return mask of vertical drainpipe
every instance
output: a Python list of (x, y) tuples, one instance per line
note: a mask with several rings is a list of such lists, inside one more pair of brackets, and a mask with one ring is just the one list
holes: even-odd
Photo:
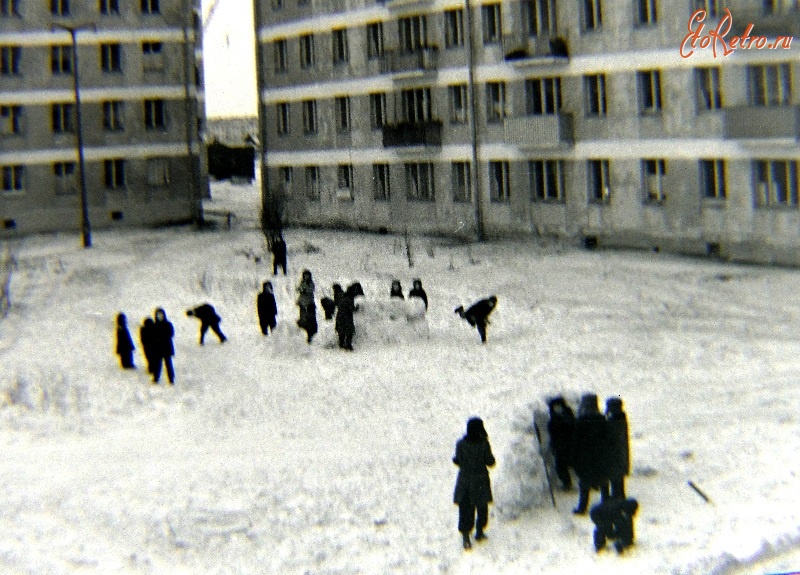
[[(194, 84), (196, 61), (196, 48), (198, 40), (197, 34), (201, 34), (202, 28), (195, 30), (195, 23), (199, 17), (195, 11), (194, 0), (183, 0), (184, 13), (189, 15), (189, 23), (183, 21), (184, 67), (184, 105), (186, 117), (186, 140), (190, 172), (190, 183), (192, 192), (191, 203), (192, 220), (195, 225), (203, 225), (203, 216), (200, 169), (201, 160), (193, 150), (195, 142), (194, 134), (197, 128), (197, 91), (199, 87), (195, 86), (194, 95), (192, 89)], [(188, 33), (191, 26), (193, 34)]]
[(259, 154), (259, 167), (261, 179), (262, 218), (269, 216), (267, 220), (262, 220), (262, 230), (271, 228), (273, 215), (270, 211), (271, 207), (267, 160), (267, 135), (266, 114), (262, 99), (266, 84), (263, 51), (260, 39), (260, 33), (262, 24), (261, 17), (260, 0), (253, 0), (255, 36), (255, 47), (257, 102), (257, 112), (260, 147)]
[(476, 112), (477, 108), (474, 75), (474, 49), (472, 15), (470, 0), (465, 0), (465, 26), (466, 30), (469, 97), (471, 144), (472, 157), (471, 162), (471, 189), (475, 204), (475, 228), (477, 241), (484, 241), (484, 228), (481, 197), (480, 192), (478, 154), (477, 150), (478, 142)]

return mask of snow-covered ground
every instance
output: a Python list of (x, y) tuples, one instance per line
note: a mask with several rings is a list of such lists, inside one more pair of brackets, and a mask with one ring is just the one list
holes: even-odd
[[(94, 248), (82, 251), (77, 235), (41, 236), (5, 243), (18, 262), (11, 278), (11, 312), (0, 323), (0, 572), (11, 574), (482, 574), (574, 573), (748, 575), (800, 570), (800, 434), (798, 428), (800, 397), (800, 271), (740, 266), (647, 253), (582, 251), (547, 243), (509, 241), (467, 246), (432, 238), (412, 238), (414, 269), (409, 269), (403, 243), (393, 236), (302, 230), (288, 230), (289, 276), (273, 278), (255, 222), (255, 187), (214, 184), (212, 209), (231, 208), (238, 214), (232, 230), (201, 231), (185, 228), (94, 233)], [(577, 494), (557, 492), (555, 510), (548, 499), (530, 425), (531, 415), (551, 394), (588, 392), (623, 398), (631, 427), (633, 469), (627, 491), (639, 501), (635, 547), (621, 557), (614, 552), (593, 553), (590, 519), (571, 514)], [(455, 524), (453, 448), (470, 415), (483, 417), (498, 463), (491, 475), (495, 495), (487, 541), (464, 553)], [(320, 299), (334, 282), (360, 281), (366, 293), (364, 331), (353, 354), (329, 347), (332, 327), (320, 318), (321, 333), (309, 347), (296, 327), (295, 288), (303, 268), (312, 270)], [(140, 320), (162, 305), (176, 328), (176, 386), (152, 386), (142, 369), (123, 373), (113, 352), (114, 316), (124, 310), (136, 340)], [(413, 277), (421, 278), (430, 298), (430, 338), (417, 338), (402, 324), (380, 320), (393, 277), (408, 291)], [(499, 298), (486, 345), (452, 309), (493, 293)], [(265, 279), (274, 281), (280, 310), (278, 333), (263, 338), (255, 317), (255, 297)], [(221, 346), (212, 333), (204, 347), (197, 344), (198, 323), (183, 311), (206, 300), (217, 306), (229, 342)], [(710, 505), (687, 486), (690, 479), (711, 498)]]

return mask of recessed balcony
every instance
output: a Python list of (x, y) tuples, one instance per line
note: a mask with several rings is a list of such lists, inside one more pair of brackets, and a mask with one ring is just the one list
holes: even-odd
[(514, 117), (503, 120), (505, 142), (527, 149), (558, 148), (572, 145), (574, 138), (573, 115), (565, 113), (543, 115)]
[(530, 36), (526, 34), (518, 33), (504, 35), (502, 41), (503, 56), (506, 61), (516, 65), (525, 65), (539, 63), (549, 60), (556, 62), (567, 62), (569, 57), (567, 43), (565, 38), (547, 34), (535, 36)]
[(725, 108), (723, 118), (723, 136), (727, 139), (797, 139), (800, 135), (800, 106), (785, 106), (762, 107), (758, 106), (745, 106)]
[(413, 51), (389, 50), (386, 51), (381, 61), (381, 72), (385, 74), (418, 74), (436, 70), (438, 66), (438, 47), (422, 47)]
[(442, 140), (442, 122), (438, 120), (431, 120), (426, 122), (412, 123), (405, 122), (396, 124), (388, 124), (383, 126), (383, 146), (387, 148), (394, 147), (423, 146), (441, 146)]

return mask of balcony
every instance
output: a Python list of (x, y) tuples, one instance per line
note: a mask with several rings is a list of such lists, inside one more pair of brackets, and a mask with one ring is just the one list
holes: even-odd
[(408, 52), (397, 50), (387, 50), (384, 55), (381, 61), (381, 73), (388, 74), (412, 74), (416, 75), (429, 71), (436, 70), (438, 66), (438, 47), (422, 47), (412, 52)]
[(574, 137), (573, 120), (572, 114), (559, 113), (547, 115), (506, 118), (504, 122), (504, 134), (505, 142), (528, 149), (557, 148), (572, 145)]
[(793, 8), (785, 11), (766, 14), (762, 11), (746, 10), (731, 12), (731, 27), (730, 32), (726, 37), (726, 41), (735, 36), (741, 36), (752, 23), (753, 27), (749, 33), (749, 37), (764, 36), (768, 38), (775, 38), (779, 36), (790, 37), (800, 35), (800, 9)]
[(442, 140), (442, 122), (438, 120), (429, 120), (431, 121), (416, 123), (401, 123), (383, 126), (383, 146), (386, 148), (397, 147), (420, 146), (441, 146)]
[(800, 106), (775, 106), (771, 107), (741, 106), (724, 109), (723, 124), (723, 137), (727, 139), (797, 139), (800, 134)]
[(568, 61), (568, 48), (565, 38), (547, 35), (531, 36), (520, 33), (504, 35), (502, 41), (504, 59), (517, 65), (540, 63), (544, 60)]

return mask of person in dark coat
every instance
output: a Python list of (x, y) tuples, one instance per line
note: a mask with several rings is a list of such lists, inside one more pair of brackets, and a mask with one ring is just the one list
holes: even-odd
[(169, 383), (174, 384), (175, 375), (172, 360), (174, 353), (173, 339), (174, 335), (174, 328), (171, 322), (168, 321), (166, 314), (163, 308), (158, 308), (155, 312), (155, 320), (152, 329), (153, 352), (155, 361), (153, 368), (153, 383), (159, 383), (162, 366), (162, 361), (166, 369)]
[(579, 481), (579, 501), (573, 512), (577, 514), (586, 514), (588, 505), (590, 490), (595, 489), (600, 490), (602, 500), (608, 499), (607, 454), (607, 427), (605, 417), (599, 412), (597, 394), (589, 393), (582, 397), (573, 435), (573, 466)]
[(187, 317), (195, 317), (201, 322), (200, 329), (199, 344), (204, 346), (204, 339), (207, 332), (210, 329), (217, 335), (221, 343), (225, 343), (227, 340), (226, 336), (221, 332), (219, 325), (221, 321), (221, 317), (217, 314), (215, 308), (211, 305), (206, 303), (194, 308), (186, 311)]
[(122, 369), (135, 369), (133, 358), (134, 344), (128, 329), (126, 315), (123, 313), (118, 313), (116, 320), (116, 352), (120, 359)]
[(262, 290), (257, 297), (257, 313), (261, 330), (263, 335), (267, 335), (274, 330), (277, 324), (276, 318), (278, 311), (271, 281), (265, 281), (262, 286)]
[(573, 436), (575, 424), (575, 414), (561, 395), (548, 401), (550, 416), (548, 424), (548, 431), (550, 438), (550, 448), (554, 457), (556, 474), (561, 482), (563, 491), (569, 491), (572, 487), (572, 480), (570, 472)]
[(472, 326), (476, 327), (481, 338), (481, 343), (486, 343), (487, 339), (486, 334), (486, 328), (489, 323), (488, 318), (497, 305), (497, 297), (493, 295), (488, 298), (480, 300), (465, 311), (462, 305), (454, 310), (457, 314), (468, 322)]
[(283, 275), (287, 276), (287, 247), (281, 234), (273, 238), (271, 251), (273, 255), (273, 275), (277, 275), (279, 266), (283, 271)]
[(344, 294), (344, 291), (342, 287), (339, 283), (335, 283), (332, 285), (333, 297), (327, 297), (322, 298), (321, 303), (325, 315), (325, 319), (329, 320), (333, 319), (335, 314), (337, 305), (339, 301)]
[(339, 347), (349, 351), (353, 351), (352, 342), (355, 331), (354, 319), (353, 316), (356, 309), (355, 300), (355, 296), (364, 294), (360, 284), (351, 284), (341, 297), (336, 307), (335, 329), (338, 335)]
[(590, 512), (590, 517), (596, 526), (593, 535), (595, 550), (599, 552), (604, 549), (608, 540), (615, 540), (614, 546), (618, 553), (623, 553), (624, 549), (633, 545), (634, 537), (633, 518), (638, 509), (638, 502), (634, 499), (616, 498), (612, 497), (593, 506)]
[(458, 529), (462, 535), (464, 549), (471, 548), (470, 535), (474, 525), (476, 529), (475, 541), (487, 539), (484, 531), (488, 522), (488, 504), (493, 501), (488, 468), (495, 465), (495, 461), (483, 422), (480, 418), (475, 417), (468, 420), (466, 434), (456, 445), (453, 461), (459, 468), (455, 487), (453, 500), (459, 507)]
[(623, 410), (622, 400), (618, 397), (613, 397), (606, 400), (606, 421), (608, 437), (608, 466), (607, 470), (610, 483), (610, 494), (612, 498), (625, 498), (625, 477), (630, 474), (630, 459), (628, 423), (626, 414)]
[(154, 349), (153, 336), (154, 320), (150, 317), (145, 318), (139, 331), (139, 335), (143, 353), (147, 363), (147, 372), (152, 375), (154, 370), (157, 359)]
[(423, 289), (421, 280), (417, 278), (413, 279), (412, 288), (408, 295), (409, 299), (413, 297), (417, 297), (424, 301), (425, 307), (426, 312), (428, 308), (428, 300), (427, 295), (424, 289)]
[(402, 289), (401, 282), (398, 280), (393, 280), (391, 284), (390, 293), (390, 298), (394, 298), (405, 299)]
[(316, 317), (316, 307), (314, 297), (315, 286), (313, 281), (311, 272), (305, 269), (302, 273), (301, 281), (297, 288), (299, 295), (297, 300), (297, 304), (299, 309), (299, 317), (296, 325), (307, 332), (307, 342), (310, 344), (318, 329)]

